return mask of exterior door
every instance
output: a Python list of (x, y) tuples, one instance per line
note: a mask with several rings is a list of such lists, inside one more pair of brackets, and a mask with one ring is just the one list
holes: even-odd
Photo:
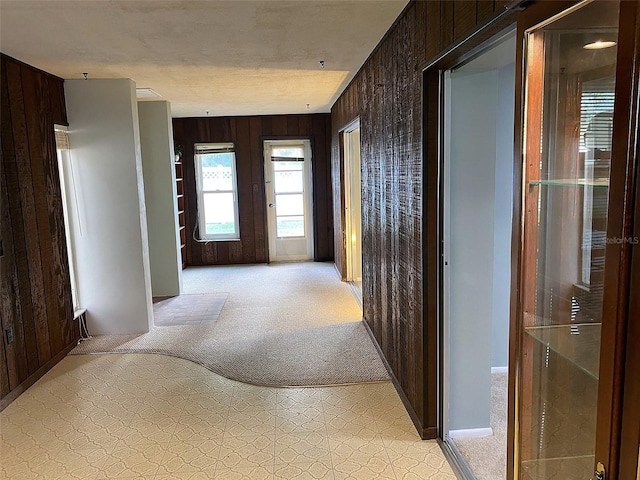
[(629, 144), (631, 76), (618, 74), (632, 65), (637, 2), (595, 1), (586, 1), (543, 18), (538, 15), (561, 4), (536, 5), (520, 17), (519, 34), (524, 46), (521, 76), (523, 89), (521, 145), (523, 198), (519, 296), (512, 347), (516, 353), (516, 368), (510, 382), (515, 414), (510, 427), (515, 443), (511, 457), (515, 479), (531, 480), (561, 479), (565, 480), (614, 479), (618, 477), (620, 413), (618, 407), (623, 389), (623, 357), (628, 316), (621, 306), (628, 303), (631, 236), (630, 214), (632, 192), (627, 186), (635, 160)]
[(311, 148), (309, 140), (272, 140), (264, 142), (265, 172), (265, 186), (267, 206), (269, 261), (301, 261), (313, 259), (312, 177)]

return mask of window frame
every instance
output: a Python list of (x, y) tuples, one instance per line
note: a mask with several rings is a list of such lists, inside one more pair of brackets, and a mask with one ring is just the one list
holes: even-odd
[[(56, 141), (56, 155), (60, 186), (65, 233), (65, 242), (67, 250), (70, 282), (71, 291), (74, 314), (81, 310), (81, 305), (78, 287), (78, 278), (76, 266), (76, 259), (72, 229), (72, 215), (77, 216), (77, 203), (76, 192), (71, 163), (71, 156), (68, 135), (68, 128), (62, 125), (54, 124), (54, 134)], [(73, 194), (74, 205), (69, 194)]]
[[(231, 142), (221, 142), (217, 143), (198, 143), (194, 144), (194, 159), (196, 178), (197, 214), (198, 229), (200, 234), (198, 240), (207, 242), (212, 241), (240, 241), (240, 235), (238, 197), (237, 169), (236, 153), (235, 144)], [(203, 174), (202, 157), (207, 154), (198, 153), (198, 148), (205, 148), (213, 150), (220, 149), (221, 151), (230, 149), (233, 151), (227, 153), (232, 153), (232, 190), (204, 190), (203, 181)], [(212, 234), (207, 234), (206, 227), (206, 218), (204, 196), (208, 193), (232, 193), (233, 199), (234, 233)]]

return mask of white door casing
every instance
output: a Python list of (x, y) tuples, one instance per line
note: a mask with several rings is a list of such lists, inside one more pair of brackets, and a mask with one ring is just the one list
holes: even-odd
[(313, 210), (311, 144), (307, 138), (296, 140), (264, 140), (264, 162), (269, 258), (269, 262), (313, 260)]
[(347, 281), (352, 282), (357, 288), (361, 288), (362, 278), (362, 250), (361, 201), (361, 170), (360, 147), (360, 133), (359, 122), (357, 121), (348, 126), (343, 132), (344, 162), (345, 213), (346, 273)]

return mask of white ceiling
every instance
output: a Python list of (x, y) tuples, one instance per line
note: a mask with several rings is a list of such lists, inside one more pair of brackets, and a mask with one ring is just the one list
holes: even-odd
[[(408, 0), (261, 0), (220, 1), (216, 0), (117, 0), (0, 0), (0, 48), (3, 53), (66, 79), (82, 78), (82, 72), (88, 72), (90, 78), (132, 78), (138, 86), (151, 88), (171, 104), (174, 117), (203, 116), (250, 115), (327, 112), (406, 4)], [(325, 61), (325, 70), (321, 69), (320, 60)]]

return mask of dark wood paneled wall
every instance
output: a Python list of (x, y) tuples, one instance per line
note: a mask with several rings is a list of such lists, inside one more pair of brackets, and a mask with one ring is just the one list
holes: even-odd
[[(177, 118), (173, 120), (174, 144), (182, 146), (183, 157), (187, 242), (187, 265), (215, 265), (249, 263), (265, 263), (268, 259), (268, 246), (263, 166), (263, 140), (294, 138), (311, 139), (313, 172), (314, 222), (314, 260), (319, 261), (329, 261), (334, 259), (333, 236), (333, 221), (330, 154), (331, 136), (331, 114), (311, 114), (307, 115), (290, 115), (194, 118)], [(196, 191), (194, 161), (194, 144), (204, 142), (234, 142), (236, 153), (240, 232), (240, 241), (223, 241), (204, 243), (194, 241), (192, 233), (196, 224)]]
[[(61, 194), (54, 134), (54, 124), (67, 124), (64, 99), (63, 80), (24, 64), (7, 56), (1, 55), (1, 149), (2, 159), (0, 167), (1, 205), (1, 235), (4, 254), (0, 259), (0, 306), (2, 329), (0, 380), (2, 407), (56, 363), (77, 340), (80, 334), (73, 322), (73, 316)], [(12, 329), (14, 340), (9, 345), (6, 333), (7, 329)]]
[(364, 317), (394, 375), (420, 433), (427, 439), (437, 436), (436, 364), (428, 359), (436, 353), (428, 348), (436, 342), (436, 286), (434, 282), (437, 269), (437, 231), (423, 219), (423, 205), (434, 205), (437, 198), (437, 184), (431, 188), (422, 186), (430, 170), (437, 172), (438, 157), (422, 159), (423, 67), (442, 53), (491, 21), (504, 11), (507, 2), (489, 0), (455, 1), (411, 1), (332, 109), (332, 175), (336, 265), (339, 271), (345, 272), (344, 258), (345, 244), (342, 208), (340, 129), (359, 116), (361, 131), (363, 237), (363, 289)]

